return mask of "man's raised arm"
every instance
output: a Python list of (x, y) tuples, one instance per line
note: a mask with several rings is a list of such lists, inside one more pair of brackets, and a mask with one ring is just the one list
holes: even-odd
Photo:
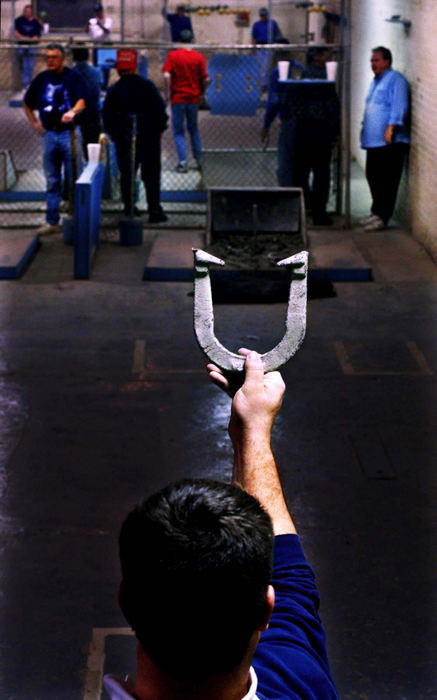
[[(241, 348), (239, 353), (246, 356), (244, 385), (233, 396), (229, 432), (234, 450), (234, 461), (233, 482), (258, 499), (261, 504), (269, 514), (272, 520), (275, 535), (286, 534), (295, 534), (296, 530), (286, 504), (271, 445), (271, 431), (277, 414), (281, 406), (285, 385), (279, 372), (264, 373), (261, 357), (258, 353)], [(211, 379), (216, 385), (225, 390), (230, 389), (227, 380), (215, 365), (209, 364), (207, 368)]]

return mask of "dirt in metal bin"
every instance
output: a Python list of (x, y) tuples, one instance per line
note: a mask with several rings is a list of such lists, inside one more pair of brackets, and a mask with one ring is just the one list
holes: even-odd
[(211, 243), (208, 247), (208, 252), (222, 259), (226, 264), (226, 269), (246, 269), (253, 270), (274, 268), (278, 262), (305, 249), (303, 238), (300, 234), (279, 233), (259, 233), (257, 234), (236, 234), (222, 235)]

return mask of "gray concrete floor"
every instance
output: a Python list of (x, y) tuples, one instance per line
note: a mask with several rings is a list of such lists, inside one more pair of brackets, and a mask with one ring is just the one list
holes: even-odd
[[(164, 239), (151, 229), (142, 248), (120, 248), (108, 234), (96, 257), (91, 282), (72, 281), (72, 250), (55, 237), (46, 240), (21, 280), (1, 282), (0, 313), (0, 506), (1, 574), (0, 697), (10, 700), (98, 700), (100, 670), (127, 671), (133, 668), (134, 642), (117, 607), (117, 530), (126, 511), (142, 496), (181, 476), (230, 477), (231, 452), (226, 430), (230, 402), (206, 381), (205, 361), (193, 338), (191, 284), (141, 282), (146, 257), (155, 240), (158, 258), (164, 246), (175, 265), (190, 257), (190, 244), (201, 234), (166, 230)], [(399, 228), (371, 234), (337, 230), (309, 232), (316, 262), (363, 261), (373, 266), (374, 282), (335, 284), (337, 296), (309, 301), (307, 337), (299, 353), (282, 370), (289, 390), (275, 430), (274, 443), (288, 501), (319, 582), (332, 669), (341, 697), (379, 700), (437, 698), (435, 599), (437, 584), (435, 549), (436, 356), (437, 270), (423, 249)], [(216, 306), (216, 333), (231, 350), (244, 344), (266, 352), (282, 335), (285, 309), (282, 304)]]

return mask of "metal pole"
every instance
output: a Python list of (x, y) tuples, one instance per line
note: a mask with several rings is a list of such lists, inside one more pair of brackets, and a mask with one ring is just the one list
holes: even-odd
[(120, 37), (122, 42), (124, 42), (125, 38), (125, 0), (121, 0), (120, 5)]
[(344, 228), (351, 228), (352, 224), (351, 219), (351, 124), (350, 116), (351, 110), (351, 0), (342, 0), (342, 21), (344, 17), (345, 25), (343, 28), (343, 20), (341, 25), (342, 31), (340, 39), (343, 46), (343, 52), (344, 78), (343, 83), (344, 87), (343, 102), (343, 132), (344, 146), (343, 150), (344, 174)]
[(75, 187), (78, 176), (77, 157), (77, 151), (76, 128), (74, 125), (73, 128), (70, 132), (70, 168), (69, 193), (68, 212), (70, 216), (74, 217), (75, 197)]

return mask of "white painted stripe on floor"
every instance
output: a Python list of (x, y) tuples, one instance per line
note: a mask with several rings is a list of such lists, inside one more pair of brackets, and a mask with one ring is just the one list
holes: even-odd
[(134, 636), (133, 631), (128, 627), (121, 627), (119, 628), (93, 628), (91, 641), (89, 647), (84, 687), (83, 700), (100, 700), (102, 691), (102, 685), (105, 657), (105, 645), (106, 637), (113, 635), (116, 636)]
[(421, 369), (422, 373), (429, 376), (433, 375), (431, 368), (430, 368), (424, 355), (415, 342), (411, 341), (407, 341), (406, 345), (410, 353), (413, 357), (418, 365)]
[(140, 374), (144, 371), (145, 367), (145, 354), (146, 344), (145, 340), (141, 339), (137, 339), (135, 342), (133, 358), (132, 371), (133, 374)]

